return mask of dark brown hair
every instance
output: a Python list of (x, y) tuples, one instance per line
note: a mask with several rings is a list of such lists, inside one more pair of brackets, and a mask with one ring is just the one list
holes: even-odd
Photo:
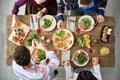
[(93, 1), (91, 0), (80, 0), (80, 4), (85, 5), (87, 5), (91, 3)]
[(17, 46), (14, 53), (13, 57), (17, 64), (21, 66), (25, 66), (29, 65), (31, 56), (30, 57), (30, 53), (29, 49), (24, 46)]
[(97, 80), (97, 78), (93, 75), (91, 71), (86, 70), (81, 72), (80, 72), (77, 78), (77, 80)]

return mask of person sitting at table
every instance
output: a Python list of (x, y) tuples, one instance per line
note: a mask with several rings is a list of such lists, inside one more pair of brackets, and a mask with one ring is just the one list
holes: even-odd
[(64, 14), (64, 10), (66, 7), (68, 12), (69, 10), (69, 13), (67, 14), (71, 15), (75, 15), (73, 16), (79, 15), (83, 15), (84, 14), (94, 16), (97, 14), (97, 19), (98, 23), (101, 23), (105, 21), (104, 14), (107, 3), (108, 0), (60, 0), (58, 4), (57, 14), (57, 18), (58, 22), (57, 24), (58, 28), (61, 28), (64, 20), (63, 16)]
[[(102, 80), (101, 74), (100, 71), (100, 66), (98, 62), (99, 58), (97, 57), (93, 57), (92, 60), (93, 65), (93, 69), (89, 70), (82, 70), (80, 71), (82, 72), (76, 71), (80, 73), (73, 73), (73, 70), (71, 69), (71, 65), (69, 61), (65, 61), (64, 64), (65, 69), (66, 73), (66, 80)], [(76, 69), (79, 70), (81, 69)]]
[(57, 1), (55, 0), (20, 0), (16, 1), (12, 10), (13, 17), (12, 24), (12, 28), (13, 28), (16, 22), (15, 15), (17, 15), (18, 12), (20, 7), (24, 5), (25, 4), (26, 4), (25, 13), (25, 15), (33, 14), (37, 14), (38, 17), (41, 18), (43, 14), (56, 15), (57, 13)]
[[(58, 66), (60, 62), (59, 61), (58, 57), (56, 56), (54, 51), (48, 51), (47, 47), (45, 46), (41, 43), (37, 44), (39, 43), (35, 40), (33, 40), (32, 43), (32, 48), (30, 50), (24, 46), (17, 46), (13, 55), (13, 59), (14, 59), (12, 62), (12, 67), (14, 72), (20, 79), (21, 80), (51, 80), (52, 77), (50, 76), (54, 71), (55, 75), (59, 72), (55, 70)], [(49, 60), (50, 61), (46, 64), (37, 64), (33, 63), (32, 59), (31, 61), (31, 56), (34, 50), (35, 47), (36, 49), (36, 47), (41, 49), (45, 51), (46, 52), (46, 56)]]

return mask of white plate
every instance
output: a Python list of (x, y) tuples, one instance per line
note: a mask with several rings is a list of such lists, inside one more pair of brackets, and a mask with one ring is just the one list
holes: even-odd
[[(80, 66), (85, 66), (89, 61), (89, 56), (87, 52), (83, 50), (82, 50), (78, 50), (74, 52), (72, 56), (72, 60), (75, 65)], [(87, 58), (87, 61), (85, 63), (81, 64), (77, 63), (79, 62), (75, 60), (75, 56), (76, 52), (81, 53), (79, 52), (83, 51), (85, 54)]]
[(87, 18), (91, 21), (91, 26), (90, 24), (89, 29), (84, 30), (84, 29), (81, 30), (87, 32), (92, 30), (94, 28), (95, 22), (93, 18), (94, 17), (92, 17), (88, 15), (83, 15), (85, 16), (81, 16), (78, 21), (78, 26), (81, 27), (79, 26), (83, 24), (81, 24), (82, 19)]
[[(43, 16), (40, 20), (40, 27), (45, 31), (52, 31), (56, 26), (56, 20), (53, 16), (49, 15), (47, 15)], [(52, 23), (50, 27), (48, 28), (44, 28), (42, 27), (42, 23), (44, 19), (48, 19), (52, 20)]]
[[(68, 30), (66, 29), (60, 29), (55, 32), (54, 33), (52, 38), (53, 44), (56, 49), (64, 51), (70, 49), (72, 46), (74, 42), (74, 37), (72, 33)], [(63, 40), (61, 40), (59, 36), (57, 36), (56, 36), (56, 32), (62, 31), (61, 30), (65, 31), (65, 34)], [(66, 34), (67, 34), (71, 35), (69, 37), (65, 39)], [(54, 39), (57, 37), (58, 38), (57, 43)], [(60, 44), (62, 47), (59, 47)], [(66, 43), (66, 47), (65, 49), (65, 45)], [(61, 44), (58, 43), (63, 43)], [(69, 42), (70, 40), (70, 44)]]

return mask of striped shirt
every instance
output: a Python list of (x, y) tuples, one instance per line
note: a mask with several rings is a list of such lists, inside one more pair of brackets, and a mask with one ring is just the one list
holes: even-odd
[(52, 74), (54, 70), (58, 67), (59, 63), (60, 63), (58, 58), (57, 57), (54, 53), (53, 51), (48, 51), (46, 54), (48, 55), (45, 57), (49, 58), (50, 61), (49, 62), (47, 65), (43, 64), (38, 64), (40, 65), (32, 64), (34, 65), (30, 68), (28, 69), (24, 69), (21, 65), (20, 67), (13, 59), (12, 67), (15, 74), (22, 80), (51, 80), (51, 76), (50, 78), (51, 72)]
[(57, 13), (57, 20), (59, 21), (60, 20), (64, 20), (64, 18), (63, 17), (65, 8), (68, 10), (74, 10), (75, 9), (81, 12), (88, 13), (90, 12), (88, 11), (92, 12), (90, 11), (94, 11), (98, 14), (97, 15), (99, 14), (104, 16), (105, 9), (107, 4), (108, 0), (93, 0), (92, 3), (87, 6), (87, 8), (85, 8), (79, 7), (78, 0), (60, 0), (58, 4)]

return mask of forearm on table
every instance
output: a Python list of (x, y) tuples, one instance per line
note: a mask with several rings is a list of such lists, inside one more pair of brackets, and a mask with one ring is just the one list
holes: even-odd
[(102, 78), (100, 70), (100, 65), (98, 64), (96, 65), (94, 65), (93, 68), (95, 74), (98, 80), (102, 80)]
[(47, 8), (43, 8), (40, 12), (42, 12), (44, 14), (47, 10)]
[(104, 1), (99, 3), (100, 5), (98, 7), (98, 13), (96, 14), (100, 15), (103, 15), (104, 17), (105, 9), (107, 5), (108, 0), (104, 0)]
[(47, 58), (50, 60), (48, 64), (46, 65), (50, 66), (50, 67), (52, 70), (53, 71), (57, 68), (60, 63), (60, 62), (57, 56), (56, 56), (54, 51), (47, 51), (46, 55), (47, 53)]
[(65, 66), (66, 76), (66, 80), (73, 79), (73, 75), (74, 77), (73, 72), (73, 71), (71, 67), (72, 66)]

